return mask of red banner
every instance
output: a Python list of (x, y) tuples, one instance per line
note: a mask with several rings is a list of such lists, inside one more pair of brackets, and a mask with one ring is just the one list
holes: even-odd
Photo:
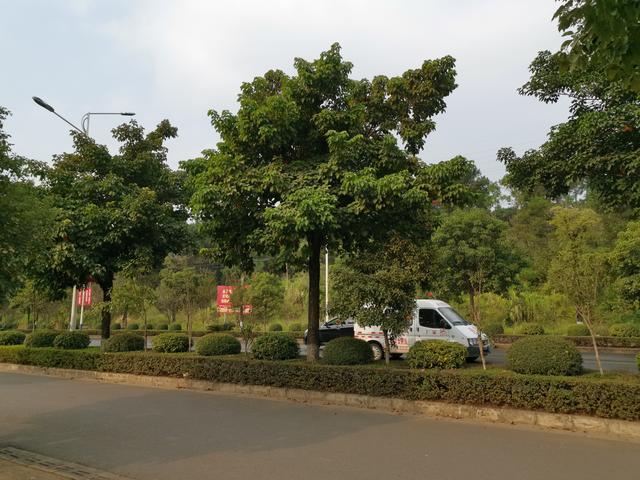
[[(231, 297), (235, 288), (234, 286), (226, 286), (218, 285), (217, 288), (217, 301), (216, 299), (217, 311), (220, 313), (237, 313), (239, 309), (234, 309), (231, 301)], [(243, 314), (250, 314), (252, 311), (252, 305), (243, 305)]]
[(83, 306), (87, 307), (91, 305), (92, 299), (92, 288), (90, 283), (86, 288), (82, 288), (77, 291), (77, 295), (76, 302), (78, 306)]

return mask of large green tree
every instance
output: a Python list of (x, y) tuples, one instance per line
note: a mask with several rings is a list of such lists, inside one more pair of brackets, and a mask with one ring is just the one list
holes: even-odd
[(42, 268), (50, 283), (62, 287), (84, 282), (91, 275), (104, 291), (104, 304), (101, 315), (102, 336), (107, 339), (110, 334), (111, 314), (108, 305), (115, 276), (120, 271), (147, 270), (160, 266), (167, 253), (181, 250), (186, 240), (185, 230), (187, 217), (182, 196), (180, 176), (169, 168), (166, 162), (167, 149), (164, 145), (165, 141), (177, 135), (177, 131), (166, 119), (148, 134), (134, 121), (113, 129), (113, 137), (122, 144), (117, 155), (111, 155), (105, 146), (99, 145), (85, 135), (73, 133), (75, 151), (55, 156), (53, 165), (46, 174), (46, 184), (58, 210), (54, 243)]
[(502, 292), (515, 281), (515, 277), (521, 266), (521, 261), (514, 249), (506, 238), (506, 223), (494, 217), (486, 210), (474, 208), (465, 210), (457, 210), (445, 217), (442, 223), (434, 233), (432, 242), (435, 253), (435, 266), (433, 278), (437, 291), (454, 298), (463, 293), (468, 294), (472, 320), (478, 331), (478, 342), (483, 365), (485, 367), (484, 355), (481, 345), (481, 329), (483, 325), (478, 299), (483, 292)]
[(569, 69), (574, 70), (590, 66), (602, 69), (609, 80), (620, 81), (635, 91), (640, 92), (640, 3), (636, 0), (562, 0), (554, 16), (558, 21), (558, 29), (568, 38), (563, 44), (562, 52), (566, 57), (564, 61)]
[(283, 262), (305, 264), (309, 274), (308, 360), (318, 359), (320, 253), (324, 245), (334, 251), (354, 251), (358, 246), (385, 237), (404, 226), (416, 228), (428, 196), (415, 180), (422, 166), (415, 156), (424, 146), (425, 138), (435, 127), (434, 116), (445, 109), (445, 98), (455, 87), (454, 58), (448, 57), (426, 61), (419, 68), (408, 70), (398, 77), (375, 76), (372, 81), (349, 79), (352, 64), (342, 59), (339, 45), (335, 44), (315, 61), (295, 60), (295, 76), (274, 69), (241, 86), (238, 113), (209, 111), (212, 122), (222, 139), (216, 148), (205, 152), (204, 157), (182, 164), (192, 177), (193, 196), (191, 204), (202, 229), (212, 240), (211, 254), (228, 264), (238, 264), (248, 271), (253, 268), (253, 255), (266, 253)]
[(621, 296), (627, 301), (636, 309), (640, 309), (640, 221), (629, 222), (625, 230), (619, 233), (618, 238), (611, 253), (610, 259), (617, 277), (616, 286)]
[(0, 106), (0, 302), (2, 302), (26, 280), (31, 266), (40, 255), (41, 249), (48, 244), (48, 238), (51, 233), (51, 221), (52, 211), (50, 203), (43, 190), (34, 183), (33, 175), (40, 165), (13, 153), (9, 135), (4, 131), (4, 122), (10, 112)]
[(565, 195), (577, 187), (586, 187), (589, 193), (598, 198), (602, 205), (612, 209), (640, 208), (640, 141), (640, 93), (629, 90), (622, 83), (608, 81), (602, 71), (590, 66), (572, 71), (562, 70), (559, 55), (547, 51), (539, 53), (530, 68), (532, 75), (530, 81), (519, 90), (521, 94), (533, 96), (545, 102), (555, 103), (562, 97), (569, 97), (571, 115), (566, 122), (553, 127), (549, 133), (549, 139), (537, 149), (527, 151), (520, 157), (510, 148), (499, 150), (498, 159), (506, 165), (507, 173), (505, 181), (509, 186), (522, 191), (531, 192), (542, 186), (550, 198), (556, 198)]

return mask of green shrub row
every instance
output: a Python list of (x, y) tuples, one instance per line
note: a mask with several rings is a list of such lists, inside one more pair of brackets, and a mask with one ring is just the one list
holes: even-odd
[(0, 345), (6, 346), (9, 345), (19, 345), (23, 344), (26, 336), (23, 332), (18, 331), (14, 331), (8, 330), (10, 331), (0, 331)]
[(628, 323), (622, 323), (620, 324), (614, 324), (609, 327), (609, 332), (612, 337), (622, 337), (627, 338), (640, 337), (640, 326), (634, 324)]
[(411, 368), (422, 369), (430, 369), (434, 368), (447, 369), (453, 369), (462, 367), (466, 361), (467, 349), (457, 342), (448, 342), (440, 340), (429, 340), (417, 342), (409, 349), (407, 356), (407, 362)]
[[(640, 337), (596, 337), (596, 342), (599, 347), (626, 348), (640, 348)], [(590, 336), (566, 336), (565, 339), (575, 345), (581, 347), (592, 347), (592, 340)], [(492, 340), (496, 343), (501, 344), (511, 344), (525, 336), (521, 335), (504, 335), (495, 335)]]
[(323, 362), (332, 365), (356, 365), (369, 363), (373, 361), (373, 353), (370, 345), (364, 340), (351, 337), (338, 337), (328, 342), (325, 346), (323, 354)]
[(544, 336), (536, 335), (520, 339), (511, 346), (507, 352), (507, 368), (522, 374), (565, 375), (579, 375), (582, 371), (582, 357), (576, 346), (560, 337)]
[(506, 371), (458, 370), (425, 370), (385, 369), (361, 366), (335, 366), (297, 362), (277, 362), (253, 360), (240, 356), (235, 358), (147, 353), (101, 353), (95, 350), (80, 351), (51, 349), (32, 349), (19, 346), (0, 347), (0, 362), (143, 375), (182, 377), (227, 383), (248, 384), (398, 398), (413, 400), (434, 400), (464, 404), (501, 406), (560, 413), (579, 414), (636, 421), (640, 420), (640, 381), (583, 377), (551, 377), (536, 375), (522, 375)]

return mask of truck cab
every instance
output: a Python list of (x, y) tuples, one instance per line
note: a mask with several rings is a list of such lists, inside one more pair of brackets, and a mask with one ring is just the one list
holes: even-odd
[[(439, 340), (459, 343), (467, 348), (467, 359), (476, 360), (480, 354), (477, 328), (469, 323), (448, 304), (442, 301), (433, 299), (418, 299), (412, 317), (407, 330), (404, 334), (396, 338), (395, 344), (391, 348), (391, 355), (397, 355), (406, 354), (411, 346), (420, 341), (429, 340)], [(369, 342), (373, 351), (374, 359), (378, 360), (383, 357), (384, 336), (380, 327), (362, 327), (356, 324), (354, 328), (354, 336)], [(486, 335), (482, 333), (482, 347), (484, 353), (490, 353), (491, 348), (490, 343)]]

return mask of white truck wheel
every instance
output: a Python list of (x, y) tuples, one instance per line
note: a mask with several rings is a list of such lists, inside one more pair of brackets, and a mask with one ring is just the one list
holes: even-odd
[(376, 361), (381, 360), (384, 356), (384, 351), (382, 347), (378, 342), (373, 341), (368, 343), (371, 347), (373, 353), (373, 357), (374, 361)]

